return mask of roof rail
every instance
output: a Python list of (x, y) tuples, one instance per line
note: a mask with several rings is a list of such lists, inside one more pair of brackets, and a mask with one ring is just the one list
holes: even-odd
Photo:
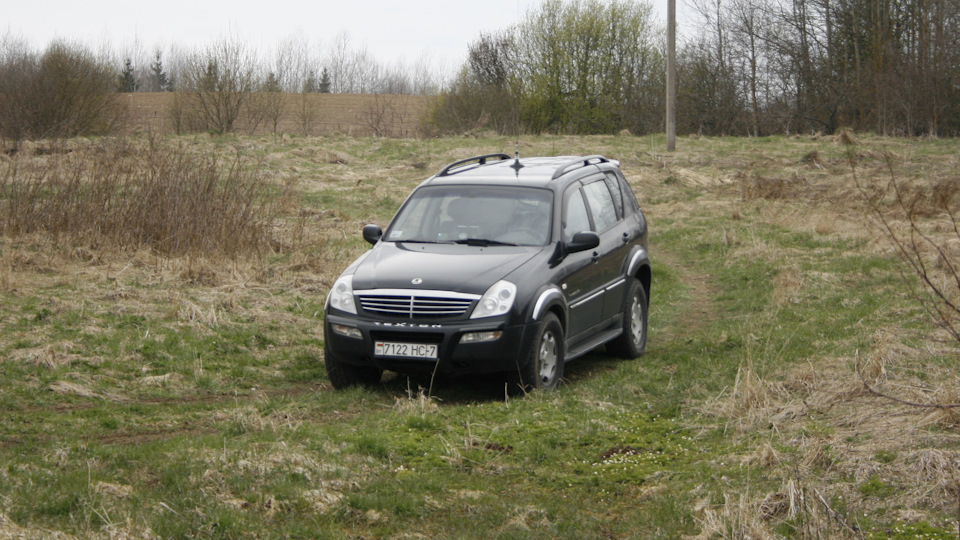
[(610, 160), (600, 155), (593, 155), (579, 158), (559, 166), (555, 171), (551, 179), (554, 180), (566, 173), (573, 166), (578, 165), (578, 168), (586, 167), (592, 164), (605, 163), (609, 162)]
[(512, 159), (509, 155), (502, 153), (494, 153), (468, 158), (451, 163), (445, 166), (436, 176), (447, 176), (454, 173), (453, 169), (461, 168), (471, 163), (476, 162), (478, 166), (486, 164), (487, 160), (495, 158), (499, 161)]

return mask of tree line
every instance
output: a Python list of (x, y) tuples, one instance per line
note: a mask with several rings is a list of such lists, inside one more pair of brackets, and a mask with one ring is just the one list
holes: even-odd
[[(711, 135), (760, 135), (816, 132), (832, 133), (843, 127), (892, 135), (956, 136), (960, 131), (960, 0), (689, 0), (680, 3), (683, 39), (678, 51), (677, 132)], [(480, 128), (501, 132), (614, 133), (625, 129), (640, 135), (664, 130), (664, 28), (653, 19), (650, 4), (640, 0), (546, 0), (517, 24), (501, 32), (481, 35), (470, 44), (468, 59), (433, 111), (432, 122), (442, 132), (460, 132)]]
[(843, 126), (890, 135), (956, 136), (960, 131), (960, 0), (690, 0), (701, 31), (685, 51), (680, 100), (685, 103), (687, 117), (699, 117), (703, 126), (687, 124), (687, 129), (700, 128), (713, 132), (762, 134), (818, 131), (830, 134)]
[[(126, 53), (104, 58), (82, 45), (57, 41), (38, 52), (8, 33), (0, 39), (0, 138), (13, 140), (109, 133), (117, 123), (117, 96), (124, 92), (173, 91), (177, 95), (170, 113), (177, 131), (233, 131), (242, 116), (248, 124), (277, 126), (280, 116), (294, 114), (305, 128), (317, 117), (308, 98), (298, 101), (293, 112), (284, 94), (306, 96), (315, 92), (437, 95), (423, 130), (432, 133), (462, 133), (480, 129), (506, 133), (656, 133), (665, 130), (665, 31), (647, 0), (545, 0), (510, 28), (479, 35), (469, 46), (465, 63), (449, 78), (425, 56), (413, 63), (382, 64), (342, 33), (320, 48), (300, 34), (287, 39), (265, 57), (236, 38), (226, 37), (196, 52), (173, 47), (147, 54), (138, 45)], [(682, 134), (757, 136), (813, 132), (832, 133), (844, 127), (891, 135), (955, 136), (960, 133), (960, 0), (680, 0), (683, 39), (678, 51), (677, 130)]]
[[(147, 55), (138, 47), (124, 54), (94, 54), (85, 44), (54, 40), (42, 50), (34, 50), (27, 42), (8, 33), (0, 38), (0, 140), (19, 140), (115, 133), (123, 116), (120, 95), (132, 92), (171, 92), (175, 94), (169, 115), (177, 132), (215, 131), (226, 132), (238, 130), (241, 117), (248, 132), (266, 124), (276, 130), (281, 117), (293, 116), (306, 134), (318, 118), (317, 101), (308, 98), (314, 93), (437, 95), (444, 78), (426, 54), (411, 65), (401, 60), (390, 66), (377, 61), (364, 46), (354, 46), (348, 34), (342, 32), (324, 47), (313, 47), (304, 35), (296, 35), (279, 44), (270, 56), (264, 56), (236, 37), (224, 37), (195, 52), (175, 47)], [(290, 94), (303, 97), (295, 100), (287, 99)]]

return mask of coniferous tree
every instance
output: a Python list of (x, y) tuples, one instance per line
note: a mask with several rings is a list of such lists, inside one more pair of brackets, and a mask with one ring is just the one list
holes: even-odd
[(316, 75), (314, 71), (310, 70), (304, 82), (303, 81), (302, 93), (315, 93), (319, 91), (319, 83), (317, 79)]
[(331, 85), (330, 77), (327, 69), (325, 67), (322, 71), (321, 78), (318, 87), (318, 91), (321, 93), (330, 93)]
[(262, 90), (264, 92), (280, 92), (282, 91), (280, 83), (276, 76), (273, 72), (269, 72), (266, 79), (263, 83)]
[(135, 77), (131, 59), (127, 58), (123, 69), (119, 77), (118, 84), (118, 91), (124, 93), (129, 93), (136, 92), (140, 86)]
[(151, 65), (151, 69), (154, 86), (154, 90), (162, 92), (171, 91), (172, 84), (167, 75), (164, 69), (161, 58), (161, 52), (157, 50), (155, 60)]

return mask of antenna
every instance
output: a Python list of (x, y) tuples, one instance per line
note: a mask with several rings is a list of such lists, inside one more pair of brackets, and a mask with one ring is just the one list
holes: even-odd
[[(513, 113), (516, 125), (515, 154), (515, 161), (511, 166), (515, 171), (516, 177), (519, 178), (520, 169), (524, 167), (520, 162), (519, 155), (519, 142), (521, 131), (521, 122), (519, 110), (520, 109), (519, 96), (514, 92), (514, 102)], [(520, 1), (518, 0), (517, 1), (518, 20), (520, 17)]]
[(519, 134), (515, 144), (515, 161), (510, 167), (514, 169), (517, 177), (519, 177), (520, 168), (521, 169), (525, 166), (520, 163), (519, 156)]

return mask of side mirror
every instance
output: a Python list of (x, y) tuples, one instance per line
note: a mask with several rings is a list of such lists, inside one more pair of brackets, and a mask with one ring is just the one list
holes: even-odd
[(381, 239), (383, 232), (380, 226), (372, 224), (368, 224), (363, 227), (362, 234), (364, 240), (373, 245), (377, 243)]
[(596, 248), (600, 243), (599, 235), (595, 232), (589, 231), (583, 231), (575, 234), (571, 242), (567, 243), (566, 247), (567, 253), (574, 253)]

